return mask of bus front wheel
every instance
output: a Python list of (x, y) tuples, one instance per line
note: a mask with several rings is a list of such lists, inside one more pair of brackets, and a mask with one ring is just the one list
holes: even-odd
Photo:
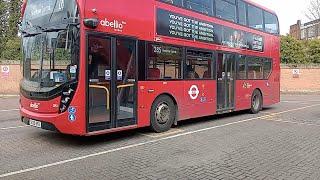
[(159, 133), (167, 131), (171, 128), (174, 122), (176, 113), (176, 109), (175, 105), (173, 101), (169, 96), (163, 95), (161, 96), (159, 96), (154, 102), (151, 109), (151, 129), (156, 132)]
[(262, 106), (262, 101), (263, 103), (261, 92), (259, 90), (255, 90), (253, 93), (251, 100), (251, 107), (250, 111), (252, 114), (256, 114), (259, 113), (262, 108), (263, 104)]

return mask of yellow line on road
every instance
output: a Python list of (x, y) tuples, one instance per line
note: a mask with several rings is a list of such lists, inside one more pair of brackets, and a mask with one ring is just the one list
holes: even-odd
[(171, 129), (173, 130), (163, 133), (157, 133), (159, 134), (155, 133), (139, 133), (140, 135), (149, 137), (154, 138), (158, 138), (168, 136), (175, 134), (177, 134), (185, 131), (181, 129)]

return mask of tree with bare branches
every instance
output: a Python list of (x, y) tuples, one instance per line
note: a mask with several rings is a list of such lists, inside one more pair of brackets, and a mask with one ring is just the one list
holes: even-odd
[(309, 20), (313, 21), (311, 20), (315, 20), (320, 19), (320, 0), (310, 0), (310, 3), (308, 8), (306, 12), (306, 16)]

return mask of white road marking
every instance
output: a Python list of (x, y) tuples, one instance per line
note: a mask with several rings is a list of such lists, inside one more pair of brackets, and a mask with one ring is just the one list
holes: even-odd
[(320, 102), (320, 100), (313, 100), (303, 101), (291, 100), (287, 100), (285, 101), (281, 101), (281, 103), (309, 103)]
[(7, 99), (15, 97), (20, 97), (20, 95), (6, 95), (0, 94), (0, 99)]
[[(60, 161), (53, 163), (48, 164), (30, 168), (20, 170), (7, 173), (3, 174), (0, 175), (0, 178), (2, 178), (20, 174), (24, 173), (38, 170), (56, 166), (72, 162), (78, 161), (89, 158), (107, 154), (119, 151), (133, 148), (150, 144), (163, 141), (172, 139), (184, 136), (190, 135), (207, 131), (233, 125), (252, 121), (262, 119), (266, 117), (269, 117), (271, 115), (265, 115), (267, 116), (262, 116), (248, 119), (235, 122), (229, 123), (222, 125), (210, 127), (193, 131), (186, 132), (170, 136), (157, 139), (139, 143), (125, 146), (105, 151), (94, 153), (87, 155)], [(320, 106), (320, 104), (314, 104), (316, 105), (307, 106), (299, 108), (289, 110), (276, 113), (271, 114), (273, 115), (277, 115), (286, 113), (305, 109), (313, 107)]]
[(8, 109), (6, 110), (0, 110), (0, 112), (8, 112), (15, 111), (19, 111), (21, 109)]
[(9, 127), (0, 128), (0, 130), (7, 130), (16, 129), (28, 127), (30, 126), (26, 125), (25, 125), (23, 126)]
[(311, 126), (320, 127), (320, 124), (316, 124), (306, 123), (300, 122), (290, 121), (286, 121), (279, 119), (281, 120), (270, 120), (264, 119), (264, 120), (277, 122), (289, 124), (303, 125), (307, 126)]
[(167, 132), (161, 133), (139, 133), (140, 135), (149, 137), (154, 138), (158, 138), (167, 136), (180, 133), (184, 132), (185, 131), (181, 129), (173, 129)]

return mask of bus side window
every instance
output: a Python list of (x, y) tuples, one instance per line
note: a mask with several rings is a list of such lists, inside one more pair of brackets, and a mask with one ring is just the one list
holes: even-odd
[(236, 14), (236, 5), (235, 0), (215, 0), (216, 10), (216, 16), (223, 19), (237, 23), (236, 22), (237, 17)]
[(278, 20), (276, 16), (276, 15), (270, 13), (265, 11), (264, 13), (265, 25), (265, 31), (269, 33), (275, 34), (279, 34)]
[(205, 0), (201, 1), (197, 0), (184, 0), (184, 4), (185, 8), (193, 10), (204, 14), (211, 15), (213, 14), (213, 4), (212, 0)]
[(186, 73), (185, 75), (186, 79), (212, 79), (213, 75), (212, 74), (212, 72), (213, 54), (210, 52), (199, 51), (193, 50), (187, 50), (186, 65)]
[(268, 79), (272, 71), (272, 60), (270, 59), (264, 59), (263, 69), (264, 75), (264, 79)]
[(247, 68), (246, 57), (242, 55), (239, 55), (239, 58), (237, 68), (238, 68), (237, 73), (238, 71), (237, 78), (239, 80), (246, 80), (247, 78)]
[(168, 80), (181, 79), (182, 77), (182, 59), (183, 49), (179, 47), (177, 47), (161, 44), (148, 44), (148, 48), (147, 67), (147, 79), (150, 80), (159, 80), (164, 79)]
[(254, 80), (256, 79), (260, 80), (258, 79), (263, 79), (263, 70), (262, 59), (257, 57), (248, 57), (247, 61), (248, 67), (248, 79)]
[(248, 17), (249, 27), (252, 28), (260, 30), (264, 30), (263, 17), (263, 13), (262, 9), (259, 8), (252, 5), (248, 5)]
[(247, 7), (246, 3), (241, 0), (238, 0), (238, 23), (242, 25), (245, 25), (246, 27), (247, 23)]
[(182, 0), (160, 0), (163, 2), (171, 4), (178, 6), (182, 6)]

